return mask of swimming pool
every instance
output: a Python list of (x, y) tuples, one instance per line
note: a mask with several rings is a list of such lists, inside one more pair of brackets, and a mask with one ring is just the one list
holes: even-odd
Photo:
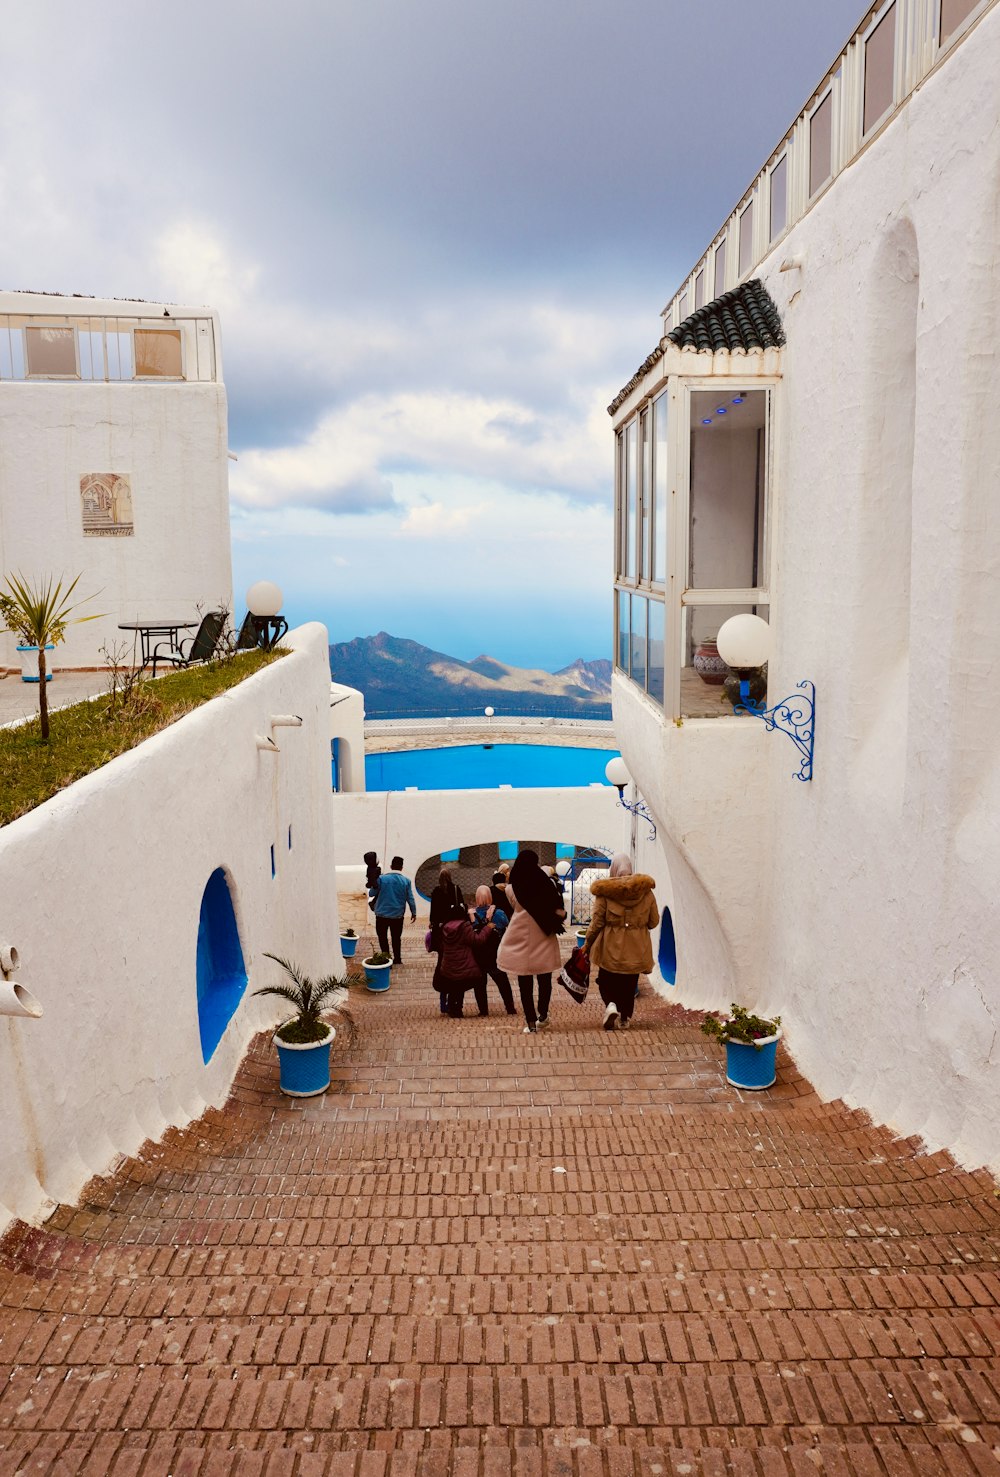
[(364, 759), (367, 791), (398, 791), (413, 787), (423, 790), (487, 789), (507, 785), (517, 788), (585, 787), (593, 783), (606, 784), (605, 766), (619, 751), (534, 744), (477, 744), (371, 754)]

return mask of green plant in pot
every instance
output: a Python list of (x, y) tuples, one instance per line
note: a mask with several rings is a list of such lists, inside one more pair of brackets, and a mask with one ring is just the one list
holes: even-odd
[(727, 1056), (727, 1080), (731, 1085), (752, 1090), (759, 1090), (772, 1086), (776, 1078), (776, 1060), (777, 1044), (782, 1034), (780, 1016), (768, 1018), (757, 1015), (734, 1002), (730, 1008), (730, 1015), (724, 1018), (713, 1012), (706, 1015), (701, 1027), (703, 1033), (725, 1045)]
[(378, 951), (361, 961), (365, 971), (366, 985), (369, 990), (377, 991), (388, 990), (390, 983), (390, 974), (392, 958), (388, 952)]
[(287, 981), (263, 987), (254, 991), (255, 995), (275, 996), (290, 1001), (297, 1013), (275, 1031), (273, 1039), (279, 1055), (281, 1090), (290, 1096), (311, 1096), (325, 1091), (329, 1085), (329, 1053), (335, 1034), (334, 1028), (320, 1018), (334, 993), (345, 988), (345, 981), (332, 975), (314, 982), (293, 963), (266, 951), (264, 956), (278, 964), (287, 976)]
[(103, 618), (100, 614), (79, 615), (75, 613), (92, 595), (74, 603), (71, 598), (79, 581), (79, 574), (64, 588), (62, 579), (56, 581), (52, 576), (33, 582), (21, 575), (8, 575), (5, 582), (7, 589), (0, 590), (0, 631), (5, 630), (18, 635), (25, 644), (24, 650), (37, 651), (39, 694), (40, 735), (43, 742), (49, 739), (46, 649), (64, 641), (67, 626)]
[(342, 929), (340, 934), (341, 944), (341, 948), (344, 958), (353, 958), (358, 944), (358, 936), (353, 928)]

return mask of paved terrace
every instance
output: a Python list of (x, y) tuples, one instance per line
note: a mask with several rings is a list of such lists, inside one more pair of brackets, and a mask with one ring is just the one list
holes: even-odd
[(838, 1104), (822, 1105), (783, 1055), (775, 1091), (741, 1095), (724, 1086), (722, 1057), (681, 1010), (644, 995), (633, 1032), (604, 1034), (596, 1001), (580, 1009), (558, 990), (550, 1031), (528, 1038), (503, 1015), (452, 1022), (439, 1017), (420, 936), (408, 930), (406, 963), (385, 997), (355, 991), (336, 1040), (333, 1091), (304, 1105), (279, 1097), (269, 1041), (254, 1043), (228, 1104), (90, 1186), (78, 1208), (61, 1207), (43, 1229), (15, 1228), (5, 1240), (0, 1268), (0, 1472), (9, 1473), (288, 1477), (599, 1477), (918, 1477), (1000, 1473), (1000, 1200), (988, 1175), (960, 1173), (945, 1155), (926, 1156)]

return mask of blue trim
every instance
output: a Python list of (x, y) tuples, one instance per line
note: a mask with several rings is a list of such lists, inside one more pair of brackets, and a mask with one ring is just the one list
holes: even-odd
[(196, 966), (198, 1016), (203, 1061), (208, 1064), (239, 1004), (247, 986), (247, 976), (229, 884), (223, 869), (218, 867), (208, 879), (202, 898), (198, 928)]
[(442, 864), (451, 863), (457, 863), (460, 858), (460, 848), (449, 851), (440, 853), (440, 859)]
[(677, 966), (676, 943), (671, 913), (665, 905), (662, 910), (658, 952), (658, 966), (665, 981), (671, 985), (676, 985)]

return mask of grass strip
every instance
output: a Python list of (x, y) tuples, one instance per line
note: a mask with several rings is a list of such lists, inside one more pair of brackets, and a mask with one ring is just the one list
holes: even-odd
[(274, 652), (254, 651), (136, 683), (129, 698), (107, 694), (50, 713), (51, 732), (48, 742), (41, 740), (39, 719), (0, 731), (0, 827), (35, 808), (78, 779), (94, 771), (228, 689), (235, 686), (288, 652), (280, 649)]

